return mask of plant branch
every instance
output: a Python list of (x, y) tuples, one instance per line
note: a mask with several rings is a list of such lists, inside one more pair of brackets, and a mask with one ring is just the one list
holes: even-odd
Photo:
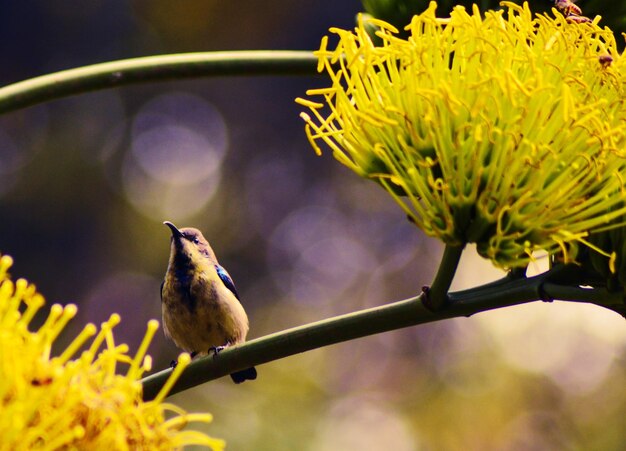
[(437, 311), (445, 307), (447, 303), (447, 294), (452, 282), (458, 266), (465, 245), (455, 246), (446, 245), (441, 262), (434, 280), (430, 288), (425, 291), (426, 298), (423, 300), (432, 311)]
[(243, 75), (312, 75), (317, 73), (317, 59), (311, 51), (222, 51), (150, 56), (108, 62), (66, 70), (22, 81), (0, 88), (0, 114), (59, 98), (81, 93), (139, 83), (210, 76)]
[[(553, 270), (531, 278), (517, 278), (507, 277), (483, 286), (447, 294), (448, 304), (441, 311), (433, 312), (423, 304), (423, 294), (413, 298), (324, 320), (268, 335), (222, 351), (217, 357), (210, 356), (197, 359), (188, 366), (174, 386), (170, 395), (251, 366), (258, 365), (314, 349), (366, 336), (416, 325), (456, 317), (467, 316), (486, 311), (541, 300), (559, 299), (569, 301), (591, 303), (617, 311), (625, 307), (623, 294), (619, 292), (610, 292), (605, 289), (587, 289), (554, 283), (550, 279), (554, 274)], [(145, 400), (153, 399), (171, 373), (169, 369), (148, 376), (142, 380)]]

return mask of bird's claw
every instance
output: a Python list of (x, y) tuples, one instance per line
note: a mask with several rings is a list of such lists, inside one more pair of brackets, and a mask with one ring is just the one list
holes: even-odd
[(223, 345), (224, 346), (213, 346), (208, 349), (209, 353), (213, 352), (213, 358), (215, 359), (217, 356), (219, 352), (220, 352), (227, 347)]

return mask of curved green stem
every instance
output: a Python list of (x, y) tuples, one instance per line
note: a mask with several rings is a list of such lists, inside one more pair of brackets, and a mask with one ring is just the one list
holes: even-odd
[(446, 245), (442, 259), (433, 283), (426, 293), (427, 297), (425, 301), (430, 309), (434, 311), (440, 310), (446, 306), (447, 302), (447, 294), (452, 282), (462, 254), (465, 244), (457, 246)]
[(75, 94), (138, 83), (209, 76), (242, 75), (311, 75), (316, 73), (317, 59), (311, 51), (223, 51), (151, 56), (114, 61), (76, 68), (45, 75), (16, 83), (0, 88), (0, 113), (4, 113), (51, 100)]
[[(170, 392), (172, 394), (251, 366), (257, 365), (321, 347), (369, 335), (409, 326), (428, 318), (433, 321), (433, 314), (423, 306), (420, 296), (383, 306), (343, 315), (287, 330), (249, 341), (244, 344), (221, 351), (215, 358), (210, 356), (194, 360), (185, 370)], [(169, 369), (146, 377), (142, 382), (144, 387), (143, 400), (149, 400), (154, 398), (173, 370)]]
[[(262, 337), (223, 351), (215, 359), (211, 356), (197, 359), (187, 367), (169, 394), (173, 394), (236, 371), (314, 349), (370, 335), (420, 324), (456, 317), (467, 316), (493, 309), (531, 302), (541, 299), (558, 299), (576, 302), (588, 302), (623, 313), (626, 307), (623, 293), (613, 293), (603, 289), (586, 289), (550, 282), (553, 272), (549, 272), (530, 278), (514, 278), (506, 277), (497, 282), (447, 295), (448, 306), (434, 313), (423, 305), (423, 295), (413, 298), (320, 321)], [(155, 397), (171, 373), (170, 368), (143, 378), (144, 400), (150, 400)]]

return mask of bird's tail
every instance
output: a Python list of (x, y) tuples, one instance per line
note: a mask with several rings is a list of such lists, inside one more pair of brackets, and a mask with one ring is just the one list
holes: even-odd
[(257, 372), (254, 367), (250, 367), (250, 368), (233, 373), (230, 375), (233, 381), (237, 384), (239, 384), (247, 380), (255, 380), (257, 377)]

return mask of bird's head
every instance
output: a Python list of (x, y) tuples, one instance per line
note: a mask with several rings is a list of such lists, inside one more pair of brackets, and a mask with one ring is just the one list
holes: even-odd
[(172, 245), (171, 250), (172, 256), (178, 253), (183, 253), (193, 260), (197, 256), (202, 256), (209, 259), (216, 264), (217, 260), (213, 251), (208, 242), (201, 232), (201, 231), (195, 228), (188, 227), (179, 229), (171, 222), (166, 221), (163, 224), (169, 227), (172, 233), (171, 240)]

